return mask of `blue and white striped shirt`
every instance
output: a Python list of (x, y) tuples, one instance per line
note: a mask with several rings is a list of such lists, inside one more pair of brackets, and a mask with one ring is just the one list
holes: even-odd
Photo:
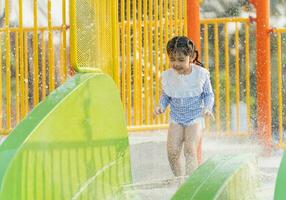
[(171, 120), (182, 125), (186, 125), (198, 118), (203, 116), (204, 110), (208, 110), (212, 112), (214, 101), (214, 96), (210, 80), (209, 73), (207, 70), (199, 66), (192, 64), (192, 73), (185, 75), (179, 75), (175, 70), (171, 69), (164, 71), (162, 75), (162, 87), (163, 91), (160, 100), (160, 106), (164, 112), (169, 104), (171, 110), (170, 114)]

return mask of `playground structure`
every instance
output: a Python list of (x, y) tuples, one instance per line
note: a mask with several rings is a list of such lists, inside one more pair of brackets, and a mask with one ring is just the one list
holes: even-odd
[[(158, 74), (169, 66), (163, 46), (173, 34), (188, 34), (201, 50), (205, 65), (214, 75), (214, 86), (216, 97), (215, 115), (217, 120), (214, 125), (209, 124), (209, 130), (215, 133), (235, 134), (244, 135), (258, 133), (263, 144), (268, 148), (272, 145), (271, 136), (271, 116), (270, 69), (270, 44), (269, 7), (266, 0), (255, 4), (257, 15), (256, 19), (257, 59), (257, 130), (251, 121), (252, 115), (250, 101), (251, 96), (249, 43), (251, 20), (247, 18), (219, 19), (204, 19), (199, 22), (199, 3), (195, 1), (172, 1), (167, 3), (162, 1), (121, 1), (117, 2), (103, 1), (70, 1), (70, 27), (66, 23), (66, 4), (62, 0), (62, 26), (53, 28), (51, 16), (52, 1), (48, 0), (48, 27), (37, 27), (37, 19), (33, 28), (25, 28), (19, 19), (19, 28), (9, 28), (9, 1), (6, 0), (5, 27), (1, 29), (5, 36), (5, 100), (1, 99), (1, 104), (5, 101), (1, 124), (3, 133), (7, 134), (21, 119), (25, 117), (0, 148), (0, 158), (6, 165), (1, 164), (0, 199), (36, 199), (46, 195), (47, 199), (57, 197), (64, 199), (91, 198), (107, 198), (110, 194), (114, 195), (121, 185), (132, 183), (128, 155), (127, 132), (120, 103), (94, 105), (100, 95), (107, 99), (117, 95), (115, 87), (107, 89), (103, 87), (111, 84), (111, 80), (105, 82), (101, 71), (110, 75), (119, 89), (122, 103), (126, 111), (126, 119), (129, 130), (147, 130), (166, 127), (168, 115), (154, 120), (151, 116), (153, 106), (159, 100), (159, 83)], [(235, 81), (236, 129), (231, 130), (230, 91), (230, 74), (228, 26), (235, 24)], [(276, 29), (278, 49), (279, 137), (278, 147), (283, 147), (282, 100), (282, 47), (281, 36), (286, 30)], [(245, 89), (245, 97), (247, 116), (247, 131), (240, 131), (240, 109), (241, 91), (239, 70), (242, 65), (238, 49), (241, 44), (245, 49)], [(221, 119), (221, 103), (220, 62), (219, 51), (221, 26), (224, 30), (225, 74), (225, 117)], [(68, 116), (75, 116), (81, 110), (86, 111), (78, 119), (71, 117), (71, 123), (77, 120), (81, 128), (65, 130), (76, 142), (80, 142), (77, 133), (82, 135), (84, 139), (83, 149), (77, 149), (77, 144), (68, 146), (69, 139), (58, 137), (62, 132)], [(54, 167), (60, 170), (71, 163), (75, 166), (70, 171), (78, 174), (73, 181), (61, 177), (57, 180), (47, 180)], [(113, 136), (99, 141), (100, 145), (111, 142), (111, 148), (116, 148), (102, 154), (88, 149), (98, 145), (89, 141), (93, 134), (109, 135)], [(67, 78), (68, 69), (67, 51), (70, 47), (70, 64), (78, 74), (49, 96), (44, 97), (56, 87), (54, 76), (59, 76), (62, 80)], [(97, 111), (105, 107), (111, 113), (109, 105), (116, 111), (113, 119), (120, 119), (114, 127), (98, 128), (107, 122), (99, 121), (110, 117), (103, 117), (104, 111)], [(225, 187), (225, 183), (230, 184), (235, 171), (251, 160), (238, 158), (237, 165), (214, 194), (218, 198), (217, 194)], [(209, 36), (209, 29), (214, 29), (214, 52), (213, 59), (208, 54)], [(79, 110), (67, 116), (48, 114), (58, 109), (68, 110), (71, 107)], [(40, 163), (44, 166), (38, 171), (32, 168), (19, 174), (12, 172), (27, 169), (27, 163)], [(96, 193), (88, 188), (100, 183), (97, 171), (101, 171), (103, 188), (98, 189)], [(53, 36), (56, 31), (60, 32), (60, 47), (54, 47)], [(244, 26), (244, 44), (239, 41), (241, 26)], [(64, 154), (71, 154), (72, 160), (59, 161)], [(33, 64), (29, 59), (28, 47), (32, 44)], [(78, 88), (86, 95), (94, 92), (93, 96), (82, 98), (80, 91), (77, 99)], [(113, 147), (117, 142), (118, 136), (124, 140), (121, 147)], [(203, 49), (200, 45), (200, 27), (203, 27)], [(10, 180), (16, 180), (22, 176), (22, 185), (15, 185)], [(81, 151), (86, 160), (81, 160), (85, 165), (77, 164)], [(15, 86), (11, 87), (11, 77), (13, 73), (20, 75), (15, 77)], [(124, 172), (123, 181), (114, 180), (114, 184), (109, 180), (120, 176)], [(38, 182), (44, 183), (27, 190), (26, 186)], [(67, 31), (70, 31), (71, 41), (67, 49)], [(11, 48), (10, 38), (15, 38), (15, 50)], [(39, 100), (43, 101), (30, 114), (25, 116), (32, 108), (38, 104)], [(51, 163), (50, 168), (44, 174), (45, 162)], [(57, 125), (49, 121), (49, 116), (55, 117), (54, 123), (64, 120)], [(70, 188), (63, 188), (66, 182), (76, 184)], [(23, 191), (13, 197), (7, 195), (19, 190)], [(183, 192), (173, 199), (180, 199), (180, 195), (190, 192), (182, 189)], [(120, 159), (126, 155), (127, 161), (120, 164)], [(29, 80), (33, 80), (33, 89), (29, 88)], [(104, 161), (92, 160), (99, 155)], [(214, 69), (212, 72), (209, 63), (213, 60)], [(37, 0), (33, 15), (37, 16)], [(58, 48), (59, 62), (56, 57), (55, 48)], [(88, 115), (92, 109), (96, 110), (94, 115)], [(32, 175), (33, 180), (27, 180), (27, 175)], [(278, 190), (277, 195), (283, 195), (283, 190)], [(45, 40), (45, 32), (48, 33), (48, 41)], [(196, 174), (189, 179), (198, 179)], [(114, 162), (117, 169), (110, 167)], [(54, 183), (47, 187), (47, 181)], [(217, 161), (221, 165), (225, 159)], [(19, 17), (23, 17), (19, 8)], [(70, 98), (76, 98), (68, 104)], [(8, 66), (13, 66), (14, 73)], [(98, 100), (102, 103), (109, 100)], [(284, 174), (281, 168), (280, 177)], [(39, 68), (42, 73), (39, 78)], [(46, 92), (46, 82), (49, 88)], [(120, 102), (118, 97), (114, 102)], [(57, 63), (61, 67), (57, 70)], [(39, 81), (43, 84), (39, 88)], [(94, 122), (89, 119), (100, 120)], [(45, 158), (46, 151), (49, 158)], [(106, 168), (110, 172), (103, 172)], [(90, 83), (99, 81), (103, 83)], [(81, 169), (86, 172), (81, 174)], [(199, 170), (205, 170), (203, 166)], [(20, 0), (19, 5), (24, 3)], [(29, 73), (32, 68), (33, 74)], [(117, 126), (121, 127), (119, 132)], [(278, 181), (277, 186), (282, 183)], [(98, 92), (94, 91), (98, 87)]]
[[(3, 5), (6, 10), (3, 15), (1, 33), (0, 37), (2, 44), (0, 52), (1, 56), (2, 71), (1, 90), (6, 94), (0, 97), (2, 118), (0, 121), (1, 133), (5, 135), (36, 105), (73, 73), (73, 66), (77, 71), (82, 70), (89, 71), (87, 64), (98, 67), (113, 77), (120, 91), (121, 97), (126, 113), (128, 130), (147, 130), (167, 127), (168, 114), (159, 118), (153, 119), (151, 115), (154, 105), (159, 101), (159, 77), (161, 72), (168, 67), (168, 61), (164, 50), (167, 40), (174, 35), (188, 34), (196, 42), (196, 46), (201, 50), (202, 60), (213, 76), (213, 84), (216, 91), (216, 121), (214, 125), (210, 125), (210, 131), (214, 133), (235, 134), (250, 134), (257, 131), (267, 146), (272, 145), (271, 136), (271, 130), (264, 129), (260, 132), (260, 124), (271, 127), (269, 114), (265, 115), (264, 105), (269, 109), (271, 101), (271, 94), (265, 94), (270, 86), (260, 86), (258, 81), (258, 87), (249, 87), (257, 82), (250, 80), (256, 78), (266, 84), (270, 80), (270, 76), (262, 65), (270, 65), (267, 60), (268, 56), (257, 57), (262, 64), (256, 64), (264, 70), (256, 69), (255, 46), (250, 46), (250, 41), (259, 36), (267, 39), (256, 40), (265, 54), (267, 46), (259, 42), (267, 42), (270, 36), (277, 36), (277, 56), (271, 59), (277, 63), (279, 100), (278, 107), (279, 135), (278, 146), (283, 147), (282, 69), (283, 61), (282, 54), (283, 48), (282, 44), (285, 29), (281, 28), (270, 29), (269, 23), (261, 26), (265, 29), (254, 32), (256, 23), (259, 30), (260, 23), (268, 23), (269, 9), (257, 7), (257, 17), (247, 18), (241, 18), (199, 19), (199, 13), (195, 12), (199, 6), (197, 1), (186, 1), (154, 2), (142, 1), (138, 2), (128, 1), (119, 1), (115, 4), (107, 3), (102, 10), (98, 8), (99, 2), (95, 1), (87, 5), (94, 6), (95, 12), (91, 13), (89, 8), (82, 6), (77, 6), (75, 2), (63, 0), (61, 4), (47, 1), (47, 8), (36, 2), (29, 11), (33, 11), (34, 18), (29, 27), (24, 27), (23, 20), (23, 14), (27, 14), (23, 7), (23, 2), (19, 0), (19, 9), (12, 12), (17, 13), (19, 20), (15, 22), (15, 16), (9, 16), (9, 0)], [(246, 106), (246, 122), (241, 120), (240, 102), (244, 102)], [(41, 10), (41, 15), (46, 15), (47, 26), (37, 26), (42, 20), (36, 19)], [(61, 12), (56, 17), (56, 22), (51, 16), (55, 5)], [(83, 30), (84, 34), (70, 31), (71, 26), (77, 26), (78, 30)], [(85, 19), (82, 15), (84, 9), (88, 9), (90, 13)], [(81, 19), (81, 23), (76, 23), (75, 14)], [(261, 109), (267, 120), (258, 115)], [(257, 105), (253, 102), (259, 102), (260, 94), (263, 103)], [(96, 59), (89, 59), (90, 55), (98, 55)], [(69, 54), (71, 46), (75, 49), (73, 54)], [(103, 18), (105, 12), (109, 14), (107, 19)], [(258, 35), (267, 31), (266, 37)], [(97, 44), (100, 48), (88, 48)], [(94, 32), (84, 30), (95, 28)], [(236, 106), (235, 111), (231, 110), (232, 105)], [(256, 75), (261, 75), (263, 79), (258, 79)], [(251, 77), (253, 71), (258, 73)], [(222, 85), (225, 89), (218, 91)], [(70, 12), (72, 17), (66, 17)], [(10, 17), (14, 19), (11, 23)], [(80, 38), (78, 43), (76, 38)], [(192, 12), (187, 11), (191, 8)]]

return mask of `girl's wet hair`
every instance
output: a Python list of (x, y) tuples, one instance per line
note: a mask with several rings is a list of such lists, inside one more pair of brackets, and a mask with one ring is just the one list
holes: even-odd
[(182, 53), (186, 56), (191, 56), (192, 58), (195, 57), (194, 62), (196, 64), (203, 66), (201, 62), (198, 59), (199, 55), (198, 51), (195, 46), (192, 40), (185, 36), (177, 36), (168, 41), (167, 46), (167, 52), (169, 56), (172, 55), (173, 55), (178, 52)]

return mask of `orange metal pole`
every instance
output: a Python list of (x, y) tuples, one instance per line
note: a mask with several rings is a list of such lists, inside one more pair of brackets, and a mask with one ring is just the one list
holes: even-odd
[(269, 24), (270, 8), (270, 4), (269, 0), (251, 0), (251, 2), (256, 8), (256, 12), (257, 20), (256, 18), (257, 25), (256, 36), (257, 60), (257, 73), (256, 71), (257, 79), (257, 100), (258, 106), (257, 110), (258, 130), (258, 134), (261, 141), (265, 144), (266, 148), (270, 150), (271, 144), (271, 92), (270, 59), (270, 28)]
[(200, 9), (199, 0), (187, 0), (187, 23), (188, 37), (192, 39), (199, 52), (200, 52), (201, 48), (200, 43)]
[[(188, 37), (192, 39), (199, 52), (201, 52), (200, 39), (200, 11), (199, 0), (187, 0), (187, 23)], [(199, 164), (200, 163), (202, 162), (202, 140), (200, 140), (197, 152)]]

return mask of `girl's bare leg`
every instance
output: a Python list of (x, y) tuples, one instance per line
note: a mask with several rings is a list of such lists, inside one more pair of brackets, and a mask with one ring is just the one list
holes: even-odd
[(186, 175), (190, 175), (198, 166), (197, 150), (202, 133), (202, 129), (200, 124), (198, 123), (196, 123), (185, 128), (184, 137), (184, 153), (186, 161)]
[(179, 160), (182, 148), (183, 139), (184, 131), (184, 127), (178, 124), (170, 123), (167, 140), (167, 150), (169, 162), (174, 175), (177, 176), (182, 176), (182, 172), (181, 167), (180, 160)]

